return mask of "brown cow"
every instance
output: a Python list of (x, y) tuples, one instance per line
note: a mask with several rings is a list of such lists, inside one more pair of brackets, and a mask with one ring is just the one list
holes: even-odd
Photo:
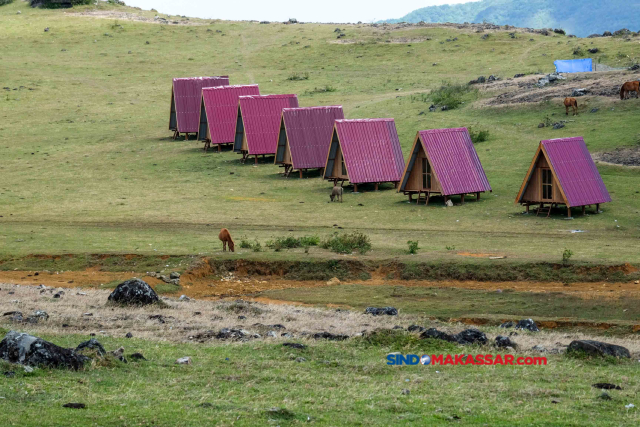
[(229, 250), (234, 253), (234, 241), (233, 241), (229, 232), (228, 229), (224, 228), (220, 231), (218, 238), (223, 242), (223, 251), (227, 251), (227, 243), (229, 246)]
[(640, 97), (640, 81), (633, 81), (629, 82), (625, 82), (622, 86), (620, 92), (620, 98), (621, 100), (628, 99), (629, 93), (635, 91), (637, 97)]
[(578, 104), (576, 99), (572, 97), (566, 97), (564, 101), (565, 111), (566, 109), (566, 115), (568, 115), (569, 108), (571, 107), (573, 111), (574, 116), (578, 114)]

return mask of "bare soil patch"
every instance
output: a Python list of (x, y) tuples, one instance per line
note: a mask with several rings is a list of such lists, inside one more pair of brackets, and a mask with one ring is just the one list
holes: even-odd
[(640, 166), (640, 145), (632, 147), (620, 147), (611, 152), (599, 153), (594, 153), (592, 156), (594, 160), (611, 164), (627, 166), (633, 166), (637, 167)]
[(71, 12), (65, 12), (66, 15), (88, 17), (106, 19), (114, 19), (128, 21), (142, 22), (156, 24), (190, 26), (195, 26), (205, 25), (209, 24), (200, 20), (195, 20), (180, 18), (173, 18), (169, 17), (165, 19), (156, 19), (129, 12), (123, 12), (112, 10), (95, 10), (91, 11)]

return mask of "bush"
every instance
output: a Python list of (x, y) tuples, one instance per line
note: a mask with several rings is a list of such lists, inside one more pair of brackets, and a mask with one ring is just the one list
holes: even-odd
[(562, 260), (564, 264), (570, 263), (569, 262), (570, 260), (573, 255), (573, 251), (572, 251), (569, 249), (565, 248), (562, 255)]
[(573, 55), (578, 56), (584, 56), (584, 52), (580, 46), (576, 46), (573, 51)]
[(66, 8), (69, 3), (73, 6), (80, 5), (88, 5), (92, 3), (92, 0), (30, 0), (30, 7), (39, 7), (51, 9)]
[(335, 92), (337, 89), (334, 87), (327, 85), (323, 86), (325, 87), (317, 87), (312, 90), (310, 90), (306, 91), (307, 94), (326, 93)]
[(348, 254), (353, 253), (356, 249), (359, 253), (364, 254), (371, 250), (371, 245), (370, 238), (365, 234), (356, 231), (356, 232), (340, 235), (336, 233), (322, 242), (321, 247), (337, 253)]
[(489, 137), (490, 132), (487, 130), (480, 130), (476, 131), (470, 130), (470, 135), (471, 139), (474, 144), (487, 141)]
[(463, 102), (463, 97), (467, 94), (478, 90), (464, 84), (452, 84), (445, 81), (439, 88), (432, 90), (430, 97), (433, 103), (441, 106), (445, 106), (449, 109), (454, 109), (460, 106)]
[(0, 6), (8, 4), (13, 3), (14, 0), (0, 0)]
[(408, 253), (411, 254), (416, 254), (419, 248), (419, 246), (418, 241), (411, 241), (411, 240), (407, 242), (408, 246)]
[(263, 250), (262, 247), (262, 246), (258, 240), (256, 239), (252, 247), (253, 252), (260, 252)]
[(317, 246), (320, 242), (320, 238), (317, 236), (303, 236), (298, 238), (291, 236), (285, 237), (279, 237), (269, 241), (265, 245), (277, 252), (283, 249), (291, 249), (301, 247), (307, 248), (311, 246)]
[(307, 72), (303, 73), (293, 72), (287, 79), (287, 80), (294, 81), (308, 80), (309, 78), (309, 73)]

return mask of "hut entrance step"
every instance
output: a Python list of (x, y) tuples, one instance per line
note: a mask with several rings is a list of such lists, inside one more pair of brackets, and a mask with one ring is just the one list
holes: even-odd
[(549, 218), (552, 206), (551, 204), (547, 206), (541, 205), (540, 205), (537, 210), (536, 216), (538, 216), (541, 214), (546, 214), (546, 218)]

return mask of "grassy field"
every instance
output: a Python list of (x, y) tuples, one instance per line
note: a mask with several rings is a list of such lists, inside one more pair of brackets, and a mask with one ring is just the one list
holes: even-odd
[[(226, 226), (236, 235), (263, 240), (290, 233), (328, 235), (339, 225), (346, 231), (357, 229), (371, 236), (373, 249), (366, 258), (406, 257), (407, 240), (419, 240), (421, 251), (410, 259), (455, 258), (454, 251), (495, 252), (522, 260), (559, 260), (565, 246), (575, 252), (574, 259), (595, 262), (640, 262), (637, 248), (640, 231), (640, 196), (637, 191), (639, 169), (605, 166), (599, 168), (615, 202), (604, 206), (605, 214), (566, 221), (562, 212), (550, 220), (520, 215), (523, 209), (512, 204), (538, 141), (545, 138), (582, 135), (593, 152), (639, 143), (640, 99), (623, 102), (597, 96), (585, 100), (585, 111), (561, 130), (536, 127), (547, 115), (556, 121), (565, 117), (558, 102), (506, 107), (481, 107), (475, 98), (493, 95), (480, 92), (455, 111), (428, 113), (427, 92), (446, 81), (462, 84), (480, 75), (494, 74), (507, 79), (515, 74), (553, 71), (552, 59), (571, 57), (574, 46), (598, 45), (602, 62), (614, 66), (630, 64), (640, 56), (639, 43), (610, 38), (595, 41), (521, 33), (514, 40), (501, 30), (484, 40), (473, 31), (442, 28), (385, 30), (369, 26), (341, 25), (348, 39), (358, 43), (336, 43), (335, 26), (314, 24), (292, 25), (192, 20), (202, 25), (165, 25), (71, 15), (62, 11), (31, 10), (18, 2), (0, 8), (3, 65), (0, 76), (4, 88), (0, 102), (0, 174), (0, 255), (114, 252), (176, 254), (209, 254), (218, 253), (217, 228)], [(461, 126), (490, 131), (489, 140), (476, 146), (494, 191), (479, 202), (447, 209), (437, 202), (427, 207), (411, 206), (389, 186), (380, 192), (346, 193), (344, 204), (327, 204), (330, 184), (319, 179), (282, 179), (274, 165), (242, 165), (233, 152), (202, 154), (200, 143), (170, 140), (167, 121), (171, 77), (228, 74), (233, 84), (259, 83), (262, 93), (298, 93), (301, 106), (342, 104), (348, 118), (394, 117), (405, 155), (418, 129)], [(293, 81), (286, 79), (294, 72), (309, 73), (309, 80)], [(334, 87), (333, 93), (315, 93), (314, 88)], [(327, 251), (312, 250), (311, 257), (328, 257)], [(276, 259), (287, 255), (270, 252), (260, 256)], [(593, 106), (601, 109), (596, 115), (586, 113)], [(587, 231), (571, 235), (573, 228)], [(153, 12), (136, 12), (153, 18)]]

